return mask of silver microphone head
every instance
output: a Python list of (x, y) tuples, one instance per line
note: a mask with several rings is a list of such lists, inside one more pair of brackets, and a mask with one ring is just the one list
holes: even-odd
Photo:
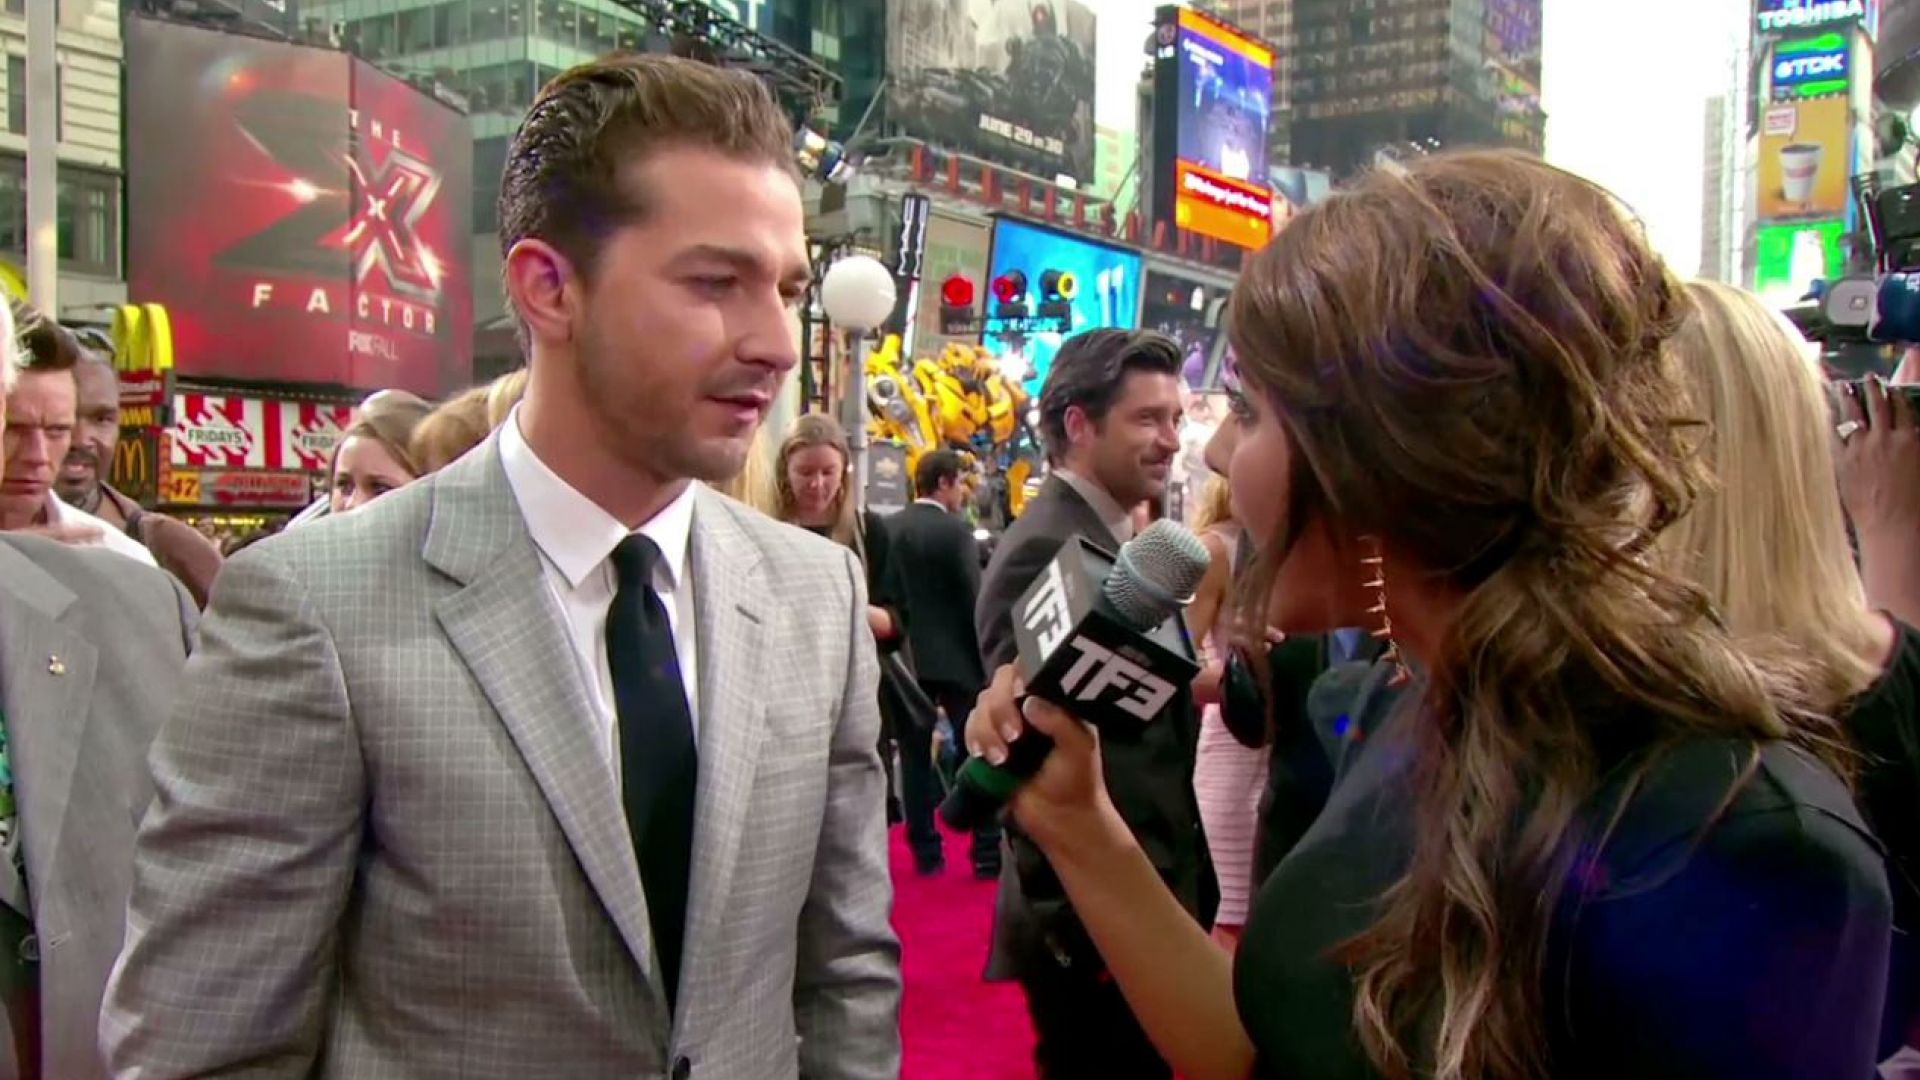
[(1211, 561), (1206, 546), (1194, 533), (1174, 520), (1164, 519), (1153, 523), (1120, 548), (1115, 565), (1105, 582), (1102, 594), (1117, 616), (1136, 630), (1145, 630), (1158, 625), (1190, 602)]

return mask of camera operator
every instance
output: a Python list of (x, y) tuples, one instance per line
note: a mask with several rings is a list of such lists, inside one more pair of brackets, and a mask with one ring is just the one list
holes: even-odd
[[(1885, 610), (1908, 625), (1920, 625), (1920, 426), (1909, 390), (1890, 386), (1876, 375), (1862, 381), (1841, 383), (1838, 472), (1842, 501), (1857, 536), (1862, 578), (1870, 605)], [(1900, 366), (1903, 372), (1914, 365), (1912, 348)]]

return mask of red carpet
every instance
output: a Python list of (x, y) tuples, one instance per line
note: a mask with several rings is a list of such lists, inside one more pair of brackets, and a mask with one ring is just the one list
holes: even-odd
[(894, 923), (902, 943), (904, 994), (901, 1019), (904, 1049), (902, 1080), (1029, 1080), (1033, 1074), (1031, 1062), (1032, 1036), (1023, 996), (1015, 983), (986, 983), (983, 978), (996, 886), (972, 880), (966, 840), (947, 834), (947, 868), (939, 877), (918, 877), (901, 826), (891, 829), (892, 874), (896, 892)]

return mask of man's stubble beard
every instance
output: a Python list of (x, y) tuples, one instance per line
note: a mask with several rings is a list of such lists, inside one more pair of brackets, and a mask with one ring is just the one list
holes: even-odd
[(103, 498), (103, 482), (97, 479), (81, 485), (64, 485), (56, 483), (53, 488), (55, 496), (68, 504), (88, 513), (95, 513)]
[(610, 449), (629, 467), (668, 482), (690, 479), (719, 484), (735, 478), (744, 468), (751, 441), (751, 431), (746, 445), (700, 445), (682, 426), (669, 429), (649, 423), (641, 402), (628, 409), (608, 369), (619, 362), (600, 346), (599, 336), (590, 332), (583, 336), (578, 355), (579, 384), (587, 409), (594, 415)]
[(93, 466), (89, 480), (76, 484), (64, 483), (56, 477), (53, 486), (54, 495), (68, 504), (89, 513), (95, 513), (102, 500), (106, 478), (103, 473), (98, 454), (93, 454)]
[(1158, 493), (1152, 490), (1152, 482), (1144, 473), (1141, 458), (1136, 454), (1130, 453), (1118, 460), (1102, 459), (1096, 466), (1095, 479), (1114, 500), (1130, 511), (1139, 503), (1155, 497)]

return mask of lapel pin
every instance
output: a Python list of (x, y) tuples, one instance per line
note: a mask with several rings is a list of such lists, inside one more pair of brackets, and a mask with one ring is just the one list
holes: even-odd
[(48, 669), (49, 673), (55, 676), (62, 676), (66, 674), (67, 668), (65, 662), (55, 654), (49, 657)]

